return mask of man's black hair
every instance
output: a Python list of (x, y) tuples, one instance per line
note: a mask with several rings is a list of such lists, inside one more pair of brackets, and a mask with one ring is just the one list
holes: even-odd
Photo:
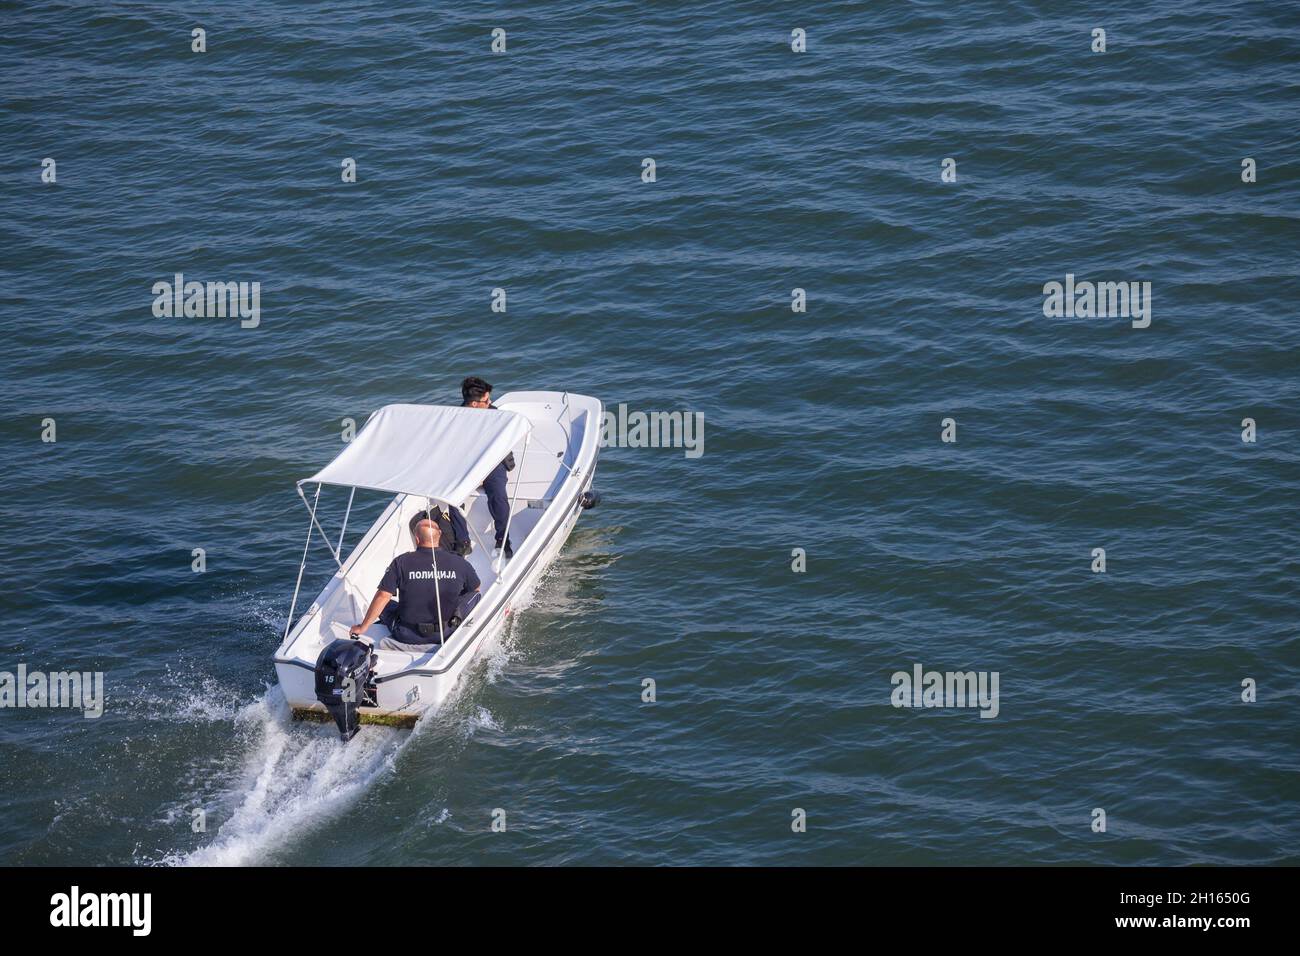
[(493, 390), (493, 386), (482, 378), (471, 376), (464, 379), (461, 385), (462, 398), (466, 402), (477, 401), (481, 400)]

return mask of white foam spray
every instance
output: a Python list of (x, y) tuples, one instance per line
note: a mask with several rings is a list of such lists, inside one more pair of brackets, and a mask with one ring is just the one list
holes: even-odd
[[(294, 722), (279, 687), (271, 687), (263, 697), (237, 708), (212, 700), (211, 687), (201, 688), (205, 693), (185, 699), (180, 716), (190, 720), (233, 720), (237, 734), (246, 747), (228, 785), (215, 801), (221, 812), (211, 815), (223, 821), (209, 843), (191, 852), (171, 854), (158, 862), (168, 865), (254, 865), (290, 846), (303, 831), (346, 812), (393, 771), (402, 749), (425, 732), (448, 733), (467, 741), (478, 730), (500, 730), (500, 722), (485, 706), (459, 708), (457, 699), (473, 681), (463, 678), (436, 715), (426, 715), (412, 732), (370, 725), (345, 745), (332, 725)], [(487, 682), (494, 683), (513, 655), (516, 613), (532, 604), (539, 581), (516, 597), (505, 629), (481, 651)], [(445, 807), (433, 822), (442, 823), (449, 815)]]
[(294, 724), (278, 687), (237, 713), (236, 726), (250, 741), (235, 783), (223, 797), (230, 809), (211, 843), (188, 854), (162, 861), (174, 865), (242, 865), (257, 862), (276, 849), (286, 845), (304, 828), (339, 814), (363, 797), (370, 787), (392, 769), (395, 758), (412, 734), (387, 728), (367, 727), (363, 733), (344, 745), (332, 725)]

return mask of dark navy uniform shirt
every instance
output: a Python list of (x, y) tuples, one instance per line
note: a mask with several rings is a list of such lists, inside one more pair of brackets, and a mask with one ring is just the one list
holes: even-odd
[(433, 552), (430, 547), (421, 547), (414, 551), (398, 556), (387, 568), (379, 586), (382, 590), (399, 595), (399, 620), (410, 626), (438, 623), (438, 601), (440, 597), (444, 625), (453, 615), (463, 596), (472, 592), (480, 586), (480, 580), (470, 563), (459, 555), (440, 549), (437, 554), (437, 584), (435, 589)]

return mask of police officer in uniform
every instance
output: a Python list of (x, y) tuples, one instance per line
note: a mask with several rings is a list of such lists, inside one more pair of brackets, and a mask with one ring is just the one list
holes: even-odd
[[(500, 553), (508, 560), (513, 556), (512, 544), (506, 537), (506, 530), (510, 514), (510, 508), (507, 490), (507, 473), (515, 468), (515, 457), (511, 454), (484, 479), (482, 486), (487, 498), (488, 508), (495, 525), (495, 549), (493, 555), (494, 561)], [(491, 401), (492, 385), (481, 378), (472, 376), (464, 379), (461, 386), (463, 407), (486, 408), (495, 408)]]
[[(455, 552), (438, 549), (441, 533), (437, 522), (422, 510), (409, 523), (416, 549), (394, 559), (387, 568), (363, 621), (349, 630), (354, 639), (377, 621), (384, 623), (392, 635), (379, 642), (379, 648), (420, 653), (430, 652), (453, 632), (477, 601), (480, 580), (470, 563)], [(440, 629), (439, 608), (442, 616)]]

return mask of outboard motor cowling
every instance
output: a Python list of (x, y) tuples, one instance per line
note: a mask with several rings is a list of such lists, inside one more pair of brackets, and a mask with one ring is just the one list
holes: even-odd
[(358, 732), (360, 725), (359, 706), (376, 706), (375, 687), (372, 676), (376, 661), (369, 641), (363, 640), (337, 639), (323, 649), (315, 665), (315, 690), (317, 698), (326, 708), (336, 723), (343, 741), (350, 740)]

